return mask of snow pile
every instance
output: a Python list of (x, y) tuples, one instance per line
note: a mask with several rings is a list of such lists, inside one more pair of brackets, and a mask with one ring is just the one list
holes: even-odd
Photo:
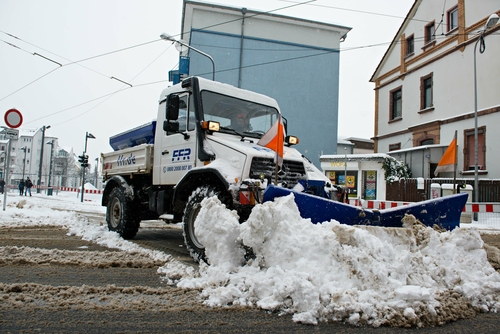
[[(100, 205), (100, 195), (87, 195), (88, 201), (81, 203), (79, 197), (71, 196), (75, 193), (61, 192), (59, 196), (53, 196), (35, 195), (27, 199), (10, 194), (7, 203), (7, 210), (0, 215), (0, 228), (17, 227), (55, 226), (68, 229), (68, 235), (80, 236), (83, 240), (89, 241), (108, 248), (122, 250), (138, 258), (147, 256), (156, 262), (162, 262), (163, 268), (169, 272), (167, 283), (171, 283), (175, 280), (187, 275), (189, 276), (196, 275), (194, 268), (176, 261), (172, 256), (163, 252), (146, 249), (130, 241), (124, 240), (117, 233), (108, 231), (108, 227), (89, 222), (87, 218), (77, 213), (78, 211), (89, 212), (105, 213), (105, 208)], [(25, 256), (26, 263), (35, 262), (40, 260), (32, 257), (37, 253), (49, 255), (40, 250), (31, 252), (29, 248), (22, 248), (14, 251), (10, 248), (1, 247), (0, 254), (5, 251), (11, 257)], [(110, 257), (105, 261), (100, 261), (97, 266), (108, 267), (104, 262), (112, 261), (114, 257)], [(51, 250), (53, 258), (60, 257), (57, 250)], [(72, 260), (81, 265), (80, 261)], [(66, 258), (68, 252), (63, 252)], [(52, 259), (52, 261), (66, 261)], [(14, 261), (12, 258), (7, 261)]]
[[(500, 276), (488, 262), (480, 235), (474, 230), (456, 229), (452, 232), (438, 232), (419, 224), (411, 216), (407, 217), (406, 228), (352, 227), (333, 221), (315, 225), (301, 217), (291, 195), (255, 207), (247, 222), (240, 225), (234, 212), (229, 211), (216, 198), (204, 199), (196, 224), (201, 240), (206, 246), (206, 253), (211, 265), (200, 265), (200, 277), (185, 276), (177, 285), (184, 288), (201, 288), (205, 304), (212, 306), (243, 305), (292, 314), (294, 321), (309, 324), (316, 324), (320, 321), (345, 321), (351, 324), (406, 326), (438, 325), (451, 320), (469, 317), (479, 311), (497, 311), (500, 307)], [(245, 263), (242, 244), (252, 247), (256, 258)]]

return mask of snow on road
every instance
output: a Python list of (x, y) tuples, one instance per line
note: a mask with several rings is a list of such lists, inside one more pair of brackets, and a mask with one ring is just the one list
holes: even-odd
[[(27, 198), (9, 194), (7, 208), (0, 216), (0, 227), (57, 225), (68, 229), (68, 233), (105, 246), (148, 257), (164, 263), (158, 271), (168, 282), (184, 289), (200, 289), (203, 303), (212, 306), (229, 307), (233, 305), (251, 306), (293, 315), (293, 321), (316, 325), (320, 321), (343, 321), (354, 324), (405, 326), (437, 325), (478, 312), (497, 312), (500, 308), (500, 275), (493, 269), (488, 261), (481, 237), (475, 228), (462, 228), (449, 232), (438, 232), (420, 225), (409, 217), (405, 223), (407, 227), (399, 229), (345, 226), (333, 221), (315, 225), (301, 218), (291, 196), (255, 207), (247, 222), (239, 224), (236, 215), (227, 209), (215, 198), (205, 200), (196, 225), (198, 231), (203, 231), (202, 238), (211, 266), (201, 264), (198, 270), (175, 261), (170, 255), (157, 251), (147, 250), (120, 238), (105, 227), (88, 221), (75, 211), (105, 213), (97, 194), (85, 196), (92, 201), (80, 202), (74, 193), (60, 193), (54, 196), (37, 195)], [(252, 247), (256, 258), (245, 263), (241, 243)]]

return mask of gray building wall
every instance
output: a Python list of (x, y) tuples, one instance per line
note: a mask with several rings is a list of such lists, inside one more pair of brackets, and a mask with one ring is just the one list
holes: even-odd
[[(295, 147), (304, 154), (319, 168), (321, 154), (337, 154), (339, 70), (340, 58), (338, 48), (341, 38), (350, 29), (316, 22), (276, 16), (269, 16), (269, 20), (265, 19), (266, 14), (259, 15), (258, 19), (245, 18), (244, 24), (232, 22), (230, 27), (224, 27), (212, 23), (227, 19), (220, 12), (229, 11), (228, 21), (236, 15), (241, 15), (241, 9), (237, 9), (218, 6), (210, 6), (189, 16), (190, 11), (185, 9), (183, 35), (191, 46), (208, 54), (214, 59), (216, 68), (215, 80), (271, 96), (278, 101), (282, 113), (288, 122), (288, 134), (298, 136), (301, 143)], [(212, 64), (208, 58), (193, 51), (189, 51), (190, 61), (189, 75), (198, 75), (212, 80)], [(185, 5), (198, 6), (196, 2), (186, 1)], [(210, 11), (214, 11), (214, 18), (206, 19), (211, 15)], [(206, 28), (198, 28), (196, 21), (203, 22), (197, 24)], [(288, 29), (293, 36), (287, 36)], [(186, 26), (186, 20), (192, 23)], [(245, 17), (251, 16), (248, 12)]]

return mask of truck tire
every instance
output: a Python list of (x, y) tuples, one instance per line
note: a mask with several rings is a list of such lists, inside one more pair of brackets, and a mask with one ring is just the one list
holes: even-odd
[(207, 262), (204, 245), (197, 238), (194, 224), (199, 212), (201, 208), (201, 203), (203, 199), (208, 197), (217, 196), (221, 201), (227, 205), (226, 201), (222, 198), (221, 193), (211, 186), (204, 186), (196, 189), (189, 198), (185, 208), (183, 219), (183, 233), (186, 246), (192, 258), (198, 263), (201, 261)]
[(122, 238), (127, 239), (131, 239), (137, 234), (140, 224), (140, 220), (137, 208), (131, 201), (126, 198), (124, 190), (122, 187), (116, 187), (110, 192), (106, 213), (106, 219), (109, 230), (119, 233)]

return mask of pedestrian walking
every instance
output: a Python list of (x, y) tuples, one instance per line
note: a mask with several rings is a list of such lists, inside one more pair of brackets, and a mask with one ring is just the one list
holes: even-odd
[(3, 194), (4, 192), (5, 183), (4, 179), (0, 179), (0, 193)]
[(25, 184), (25, 195), (26, 197), (29, 192), (29, 196), (33, 196), (31, 194), (31, 189), (33, 185), (33, 184), (29, 177), (27, 177)]
[(24, 180), (20, 180), (18, 187), (20, 192), (20, 196), (22, 196), (24, 191)]

